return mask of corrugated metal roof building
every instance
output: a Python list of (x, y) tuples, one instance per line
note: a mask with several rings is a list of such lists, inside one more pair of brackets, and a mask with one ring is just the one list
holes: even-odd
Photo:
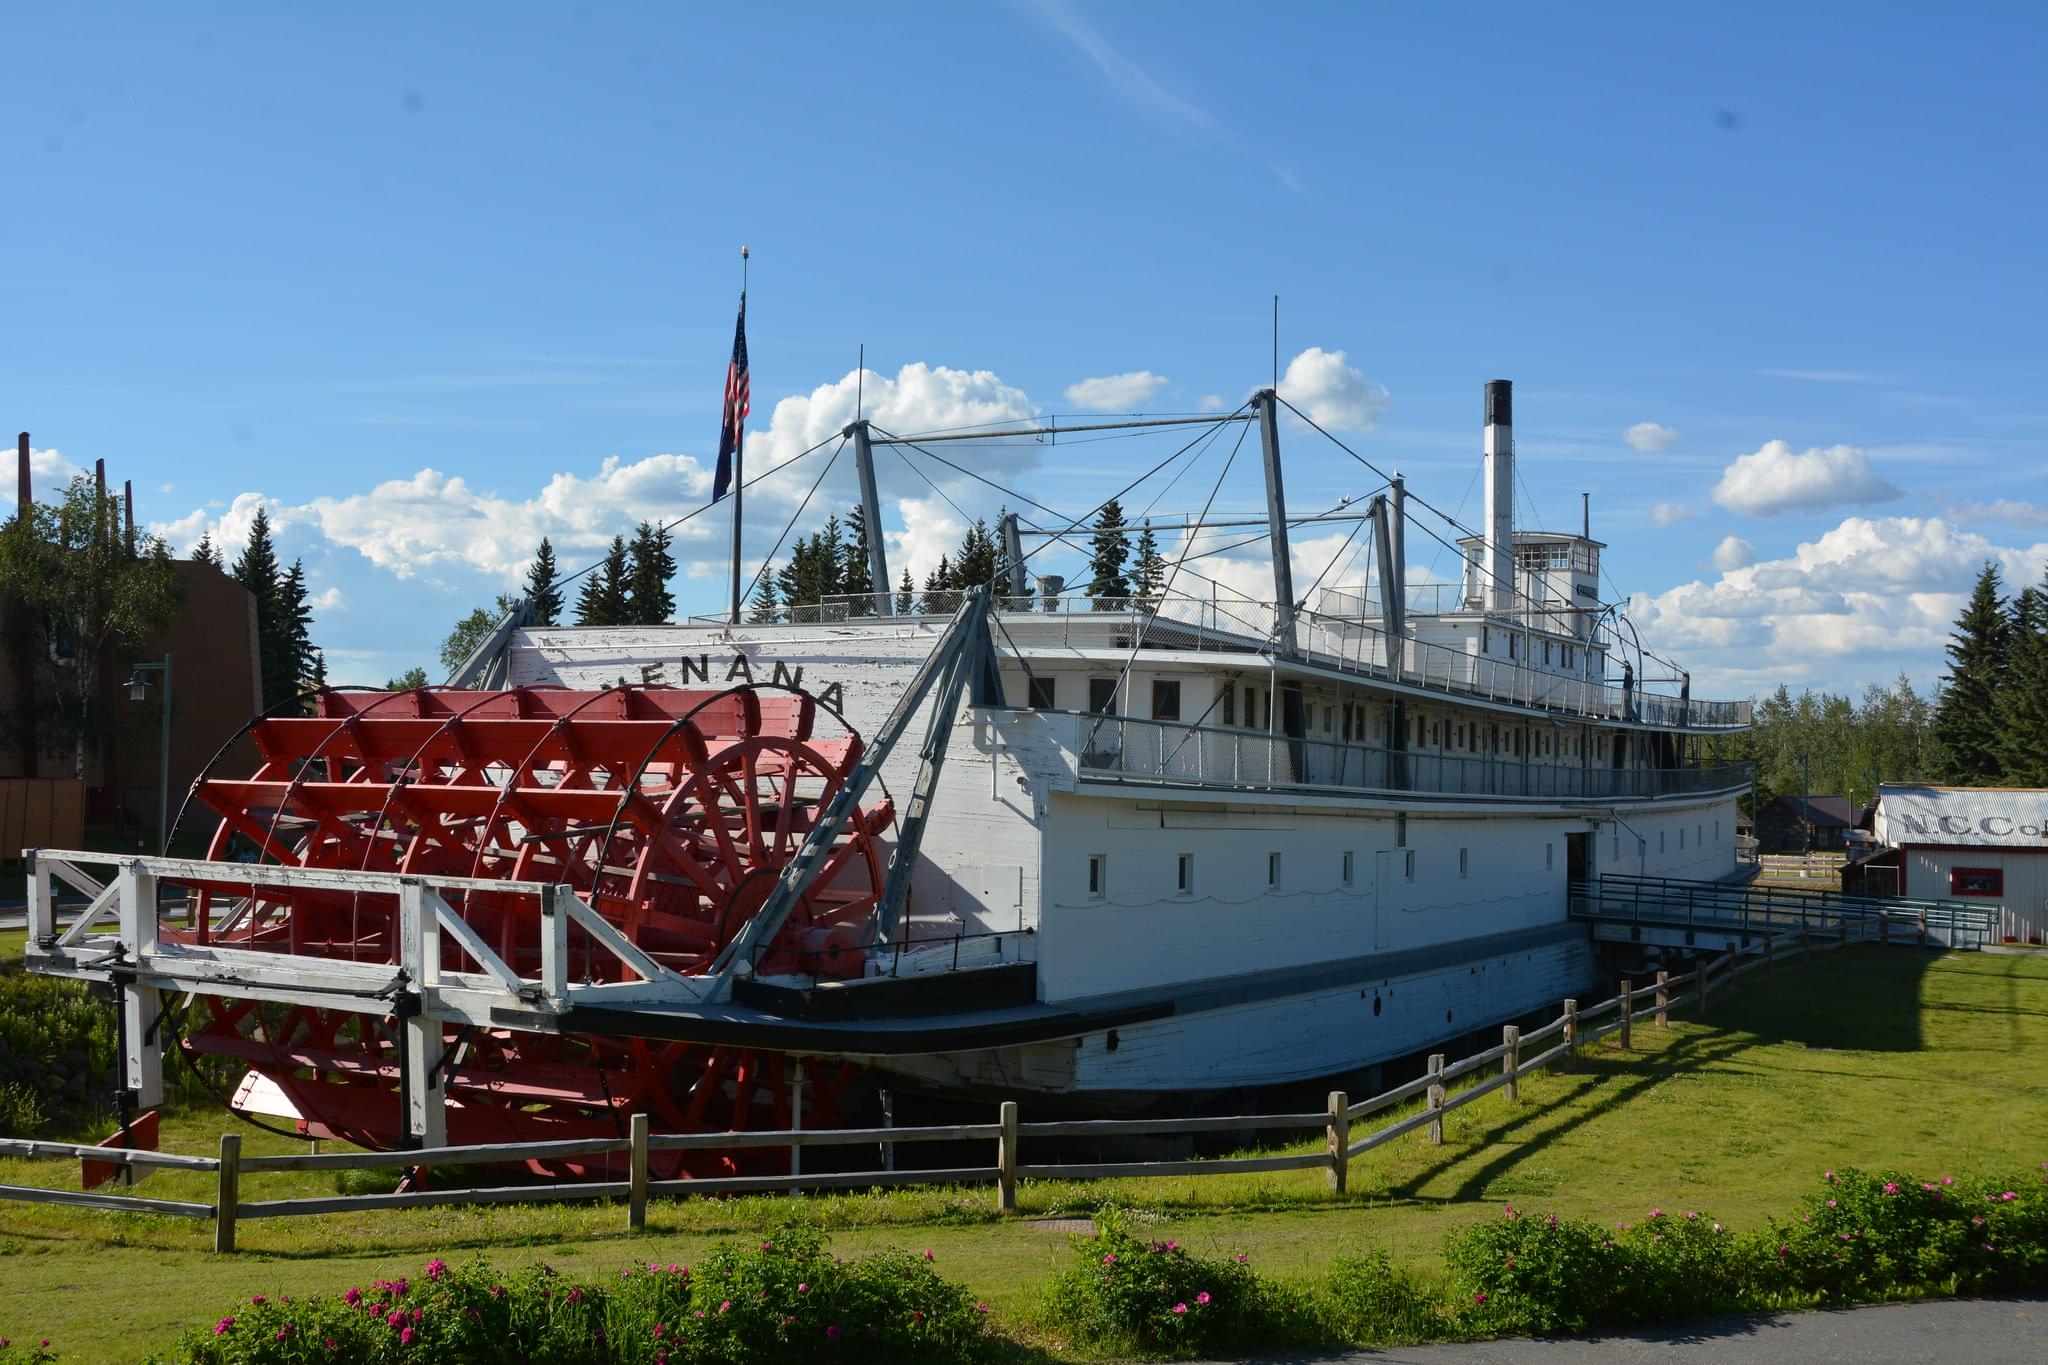
[(1941, 787), (1889, 783), (1881, 787), (1873, 831), (1879, 844), (1899, 850), (1899, 895), (1911, 897), (1952, 898), (1997, 905), (2001, 911), (2001, 938), (2038, 944), (2048, 932), (2048, 789)]

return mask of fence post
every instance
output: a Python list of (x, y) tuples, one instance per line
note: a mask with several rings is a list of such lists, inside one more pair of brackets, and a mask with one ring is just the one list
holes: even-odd
[(630, 1161), (628, 1227), (631, 1232), (644, 1232), (648, 1192), (648, 1162), (649, 1116), (644, 1112), (635, 1112), (629, 1118)]
[(1441, 1145), (1443, 1138), (1442, 1110), (1445, 1097), (1445, 1090), (1442, 1079), (1445, 1060), (1445, 1054), (1431, 1054), (1428, 1065), (1429, 1084), (1428, 1091), (1428, 1106), (1433, 1115), (1429, 1126), (1428, 1139), (1429, 1145)]
[(1624, 978), (1620, 984), (1619, 1000), (1621, 1049), (1626, 1052), (1632, 1050), (1632, 981)]
[(242, 1136), (236, 1133), (222, 1134), (219, 1149), (219, 1165), (217, 1171), (215, 1253), (233, 1253), (236, 1248), (236, 1220), (238, 1208), (239, 1166)]
[(1919, 912), (1917, 917), (1918, 927), (1918, 942), (1920, 946), (1925, 947), (1928, 940), (1928, 918), (1927, 913), (1924, 909)]
[(1576, 998), (1568, 998), (1563, 1003), (1564, 1024), (1562, 1034), (1565, 1050), (1564, 1059), (1568, 1064), (1576, 1054), (1578, 1037), (1578, 1013)]
[(1333, 1091), (1328, 1096), (1328, 1122), (1326, 1128), (1326, 1144), (1330, 1159), (1328, 1178), (1329, 1187), (1333, 1192), (1341, 1194), (1347, 1190), (1349, 1133), (1348, 1094), (1343, 1091)]
[(1668, 1029), (1669, 993), (1668, 989), (1669, 975), (1668, 970), (1658, 970), (1656, 977), (1656, 988), (1655, 1003), (1656, 1007), (1655, 1024), (1658, 1029)]
[(1519, 1103), (1519, 1053), (1521, 1032), (1518, 1026), (1510, 1024), (1503, 1027), (1503, 1044), (1506, 1050), (1502, 1063), (1507, 1101), (1511, 1103)]
[(1014, 1101), (1003, 1101), (999, 1111), (1000, 1132), (998, 1156), (998, 1205), (1001, 1212), (1013, 1212), (1016, 1206), (1015, 1198), (1018, 1161), (1018, 1104)]

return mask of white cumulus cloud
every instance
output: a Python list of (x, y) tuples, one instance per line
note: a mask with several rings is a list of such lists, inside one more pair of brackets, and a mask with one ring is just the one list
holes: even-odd
[(1998, 564), (2008, 583), (2034, 582), (2048, 558), (2048, 542), (2022, 547), (2002, 546), (1940, 518), (1851, 517), (1782, 558), (1756, 560), (1754, 548), (1731, 536), (1714, 552), (1719, 575), (1635, 599), (1630, 608), (1644, 634), (1692, 668), (1696, 695), (1741, 695), (1778, 684), (1850, 690), (1909, 671), (1925, 676), (1937, 662), (1976, 575), (1987, 560)]
[(1663, 453), (1672, 449), (1679, 443), (1680, 433), (1653, 421), (1643, 421), (1630, 426), (1624, 433), (1624, 440), (1635, 450), (1645, 453)]
[(1885, 501), (1902, 495), (1902, 491), (1875, 473), (1864, 450), (1843, 444), (1797, 452), (1782, 440), (1771, 440), (1758, 450), (1741, 456), (1726, 467), (1711, 496), (1716, 503), (1738, 513), (1767, 517), (1790, 511), (1816, 509)]
[(1311, 347), (1296, 355), (1289, 363), (1278, 384), (1278, 394), (1323, 427), (1369, 431), (1391, 402), (1387, 390), (1347, 362), (1346, 352)]
[(1718, 543), (1712, 555), (1713, 566), (1724, 573), (1752, 565), (1756, 559), (1755, 546), (1749, 541), (1730, 534)]
[(1084, 379), (1066, 388), (1065, 395), (1070, 403), (1086, 411), (1104, 412), (1136, 410), (1151, 399), (1170, 382), (1166, 377), (1144, 370)]
[(1695, 514), (1694, 509), (1688, 504), (1666, 501), (1659, 501), (1653, 505), (1650, 514), (1651, 521), (1656, 527), (1667, 527), (1691, 519)]

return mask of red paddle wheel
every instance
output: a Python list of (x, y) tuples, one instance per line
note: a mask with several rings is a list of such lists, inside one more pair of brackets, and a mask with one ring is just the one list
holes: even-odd
[[(717, 693), (674, 689), (322, 692), (312, 716), (264, 717), (249, 729), (262, 764), (251, 778), (202, 777), (192, 795), (222, 819), (209, 859), (247, 856), (290, 866), (567, 884), (649, 957), (679, 974), (701, 973), (755, 912), (861, 753), (861, 738), (839, 723), (831, 736), (816, 733), (821, 707), (803, 692), (754, 685)], [(854, 1067), (838, 1061), (627, 1037), (449, 1026), (443, 1032), (449, 1142), (480, 1143), (623, 1134), (628, 1114), (646, 1111), (656, 1132), (788, 1128), (796, 1068), (803, 1069), (803, 1127), (835, 1126)], [(203, 995), (180, 1037), (187, 1051), (246, 1064), (245, 1096), (274, 1084), (307, 1134), (389, 1149), (404, 1137), (399, 1031), (393, 1018)], [(391, 894), (194, 880), (192, 928), (163, 927), (163, 938), (398, 967), (398, 904)], [(756, 970), (847, 977), (862, 973), (861, 932), (882, 895), (891, 807), (886, 798), (848, 820), (797, 907), (770, 943)], [(540, 975), (540, 907), (536, 895), (474, 887), (440, 893), (496, 955), (524, 978)], [(620, 960), (572, 925), (569, 944), (573, 980), (631, 980)], [(691, 1155), (670, 1169), (720, 1174), (778, 1154)], [(444, 934), (443, 970), (480, 969)]]

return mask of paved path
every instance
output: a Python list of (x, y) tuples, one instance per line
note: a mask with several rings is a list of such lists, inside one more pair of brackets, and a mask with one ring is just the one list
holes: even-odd
[(1948, 1300), (1868, 1306), (1841, 1310), (1705, 1320), (1667, 1329), (1589, 1339), (1505, 1341), (1392, 1349), (1379, 1352), (1277, 1358), (1302, 1365), (1566, 1365), (1632, 1365), (1671, 1362), (1687, 1365), (1919, 1365), (2040, 1365), (2048, 1360), (2048, 1295), (1986, 1300)]

